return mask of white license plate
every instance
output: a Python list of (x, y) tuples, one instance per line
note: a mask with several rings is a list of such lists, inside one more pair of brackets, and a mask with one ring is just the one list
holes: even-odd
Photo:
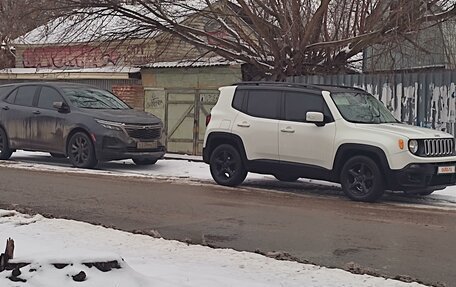
[(440, 174), (452, 174), (456, 173), (456, 167), (454, 166), (439, 166), (438, 169), (437, 173)]
[(137, 149), (153, 149), (157, 148), (157, 141), (152, 141), (154, 142), (138, 142), (137, 145)]

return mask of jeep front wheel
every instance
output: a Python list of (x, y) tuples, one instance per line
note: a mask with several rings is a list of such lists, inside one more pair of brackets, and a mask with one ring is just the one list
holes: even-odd
[(357, 201), (373, 202), (379, 199), (383, 194), (385, 190), (383, 176), (378, 166), (371, 158), (364, 156), (355, 156), (347, 161), (347, 162), (342, 169), (341, 176), (341, 183), (344, 193), (351, 199)]
[(243, 182), (247, 175), (247, 172), (243, 164), (242, 159), (238, 151), (232, 146), (227, 144), (224, 144), (217, 147), (212, 153), (210, 160), (210, 171), (213, 178), (217, 183), (221, 185), (234, 187), (239, 185)]

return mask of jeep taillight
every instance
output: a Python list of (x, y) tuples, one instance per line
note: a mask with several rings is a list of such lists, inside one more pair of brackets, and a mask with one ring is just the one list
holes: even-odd
[(206, 126), (208, 126), (210, 122), (211, 118), (211, 114), (208, 114), (206, 117)]

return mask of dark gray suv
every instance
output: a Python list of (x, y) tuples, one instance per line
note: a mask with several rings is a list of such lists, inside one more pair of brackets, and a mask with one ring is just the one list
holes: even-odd
[(71, 83), (41, 83), (4, 84), (0, 88), (0, 159), (8, 159), (14, 151), (18, 149), (22, 150), (48, 152), (55, 157), (68, 157), (73, 166), (88, 168), (94, 167), (100, 161), (131, 159), (138, 165), (153, 164), (165, 154), (165, 147), (162, 140), (163, 123), (160, 119), (150, 114), (132, 109), (110, 92), (90, 86)]

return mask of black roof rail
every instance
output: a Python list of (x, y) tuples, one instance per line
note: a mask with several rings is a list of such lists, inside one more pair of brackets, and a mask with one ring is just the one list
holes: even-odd
[(307, 84), (290, 82), (286, 82), (264, 81), (252, 81), (250, 82), (239, 82), (232, 85), (235, 86), (245, 86), (254, 85), (258, 86), (263, 85), (272, 85), (281, 86), (294, 87), (303, 88), (314, 89), (323, 90), (326, 88), (335, 88), (348, 89), (362, 91), (366, 91), (364, 90), (356, 87), (339, 85), (319, 84)]
[(235, 86), (245, 86), (254, 85), (258, 86), (263, 85), (274, 85), (278, 86), (297, 87), (313, 89), (317, 89), (321, 90), (322, 89), (317, 86), (319, 85), (308, 84), (289, 82), (285, 82), (267, 81), (252, 81), (248, 82), (239, 82), (232, 85)]
[(364, 89), (356, 87), (351, 86), (339, 85), (323, 84), (317, 84), (313, 86), (321, 87), (323, 88), (324, 87), (331, 87), (336, 88), (349, 89), (362, 91), (366, 91)]

